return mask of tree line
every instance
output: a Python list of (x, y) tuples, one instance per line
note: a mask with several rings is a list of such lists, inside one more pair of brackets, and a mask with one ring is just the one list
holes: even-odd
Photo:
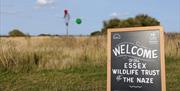
[[(120, 28), (135, 27), (150, 26), (156, 26), (160, 25), (160, 22), (156, 19), (146, 14), (139, 14), (139, 15), (125, 19), (114, 18), (107, 20), (103, 21), (103, 26), (101, 30), (99, 31), (95, 31), (90, 34), (91, 36), (102, 35), (106, 35), (107, 33), (107, 29), (110, 28)], [(9, 36), (13, 37), (22, 36), (31, 36), (29, 35), (24, 33), (18, 29), (13, 29), (13, 30), (9, 32)], [(41, 35), (37, 35), (40, 36), (50, 36), (50, 34), (39, 34)]]

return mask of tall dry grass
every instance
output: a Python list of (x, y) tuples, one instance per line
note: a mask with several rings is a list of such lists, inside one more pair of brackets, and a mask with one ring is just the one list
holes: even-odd
[[(72, 67), (76, 67), (84, 65), (101, 65), (106, 64), (106, 39), (105, 35), (100, 37), (68, 37), (70, 38), (62, 37), (17, 37), (1, 38), (0, 43), (0, 67), (8, 70), (12, 70), (16, 72), (21, 71), (26, 71), (46, 69), (63, 69)], [(166, 35), (165, 33), (165, 55), (169, 57), (176, 57), (180, 56), (180, 34), (171, 33), (167, 33)]]
[(180, 56), (180, 33), (166, 33), (165, 36), (165, 55), (167, 56), (171, 56), (175, 57)]
[(26, 38), (20, 37), (15, 38), (10, 37), (8, 38), (1, 38), (0, 43), (0, 67), (5, 69), (10, 70), (17, 72), (21, 71), (25, 71), (25, 72), (33, 70), (50, 69), (63, 69), (67, 68), (80, 66), (85, 65), (102, 65), (106, 63), (106, 39), (102, 37), (71, 37), (67, 38), (63, 37), (30, 37)]

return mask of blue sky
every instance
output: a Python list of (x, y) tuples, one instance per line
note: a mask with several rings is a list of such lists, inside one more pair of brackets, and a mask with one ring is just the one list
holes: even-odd
[[(11, 30), (15, 28), (19, 29), (25, 33), (28, 33), (32, 35), (36, 35), (44, 33), (55, 34), (62, 34), (60, 35), (66, 34), (64, 21), (63, 18), (64, 9), (68, 9), (70, 13), (71, 17), (69, 30), (70, 34), (74, 35), (78, 35), (82, 34), (85, 35), (89, 34), (94, 31), (99, 30), (102, 28), (102, 22), (103, 20), (107, 20), (111, 18), (116, 17), (124, 19), (129, 17), (133, 17), (137, 15), (138, 14), (147, 14), (159, 20), (164, 28), (166, 32), (180, 32), (180, 0), (0, 0), (0, 34), (6, 35)], [(75, 23), (75, 18), (81, 18), (83, 23), (79, 25)]]

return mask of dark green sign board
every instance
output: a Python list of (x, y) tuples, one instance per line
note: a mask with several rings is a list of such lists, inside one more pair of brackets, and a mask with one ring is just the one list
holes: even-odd
[(165, 91), (165, 80), (164, 59), (164, 55), (163, 34), (162, 27), (155, 26), (157, 27), (145, 27), (131, 28), (111, 29), (108, 30), (108, 63), (107, 67), (108, 69), (107, 74), (108, 72), (107, 81), (107, 91)]

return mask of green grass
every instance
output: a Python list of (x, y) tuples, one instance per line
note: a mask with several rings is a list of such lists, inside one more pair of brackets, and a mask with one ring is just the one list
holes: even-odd
[(18, 73), (7, 71), (1, 71), (0, 76), (0, 86), (1, 90), (6, 91), (93, 91), (93, 89), (99, 89), (99, 91), (105, 91), (106, 87), (106, 68), (105, 66), (101, 67), (97, 67), (86, 66), (79, 68), (72, 68), (61, 70), (43, 70), (35, 72), (23, 73)]
[[(18, 73), (14, 72), (5, 70), (1, 70), (0, 77), (0, 91), (48, 91), (94, 91), (95, 89), (98, 91), (105, 91), (106, 87), (106, 65), (98, 66), (89, 65), (85, 65), (81, 67), (75, 67), (66, 69), (58, 70), (46, 70), (27, 72), (20, 73), (19, 71)], [(180, 89), (180, 57), (166, 57), (166, 77), (167, 91), (179, 91)]]
[(167, 91), (180, 91), (180, 56), (175, 56), (177, 57), (173, 56), (167, 56), (166, 59), (166, 79)]

